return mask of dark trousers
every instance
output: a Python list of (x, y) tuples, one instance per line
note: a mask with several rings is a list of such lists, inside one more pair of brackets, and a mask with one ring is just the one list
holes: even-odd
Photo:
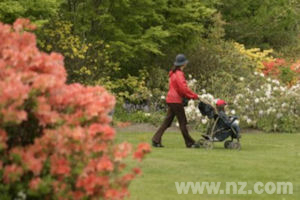
[(183, 105), (179, 103), (168, 103), (168, 108), (167, 115), (163, 123), (156, 133), (154, 135), (152, 139), (152, 141), (156, 142), (157, 143), (161, 143), (161, 139), (166, 129), (171, 126), (172, 123), (175, 116), (176, 116), (180, 126), (181, 132), (185, 141), (186, 146), (189, 147), (195, 143), (195, 141), (191, 137), (188, 132), (187, 127), (187, 121)]

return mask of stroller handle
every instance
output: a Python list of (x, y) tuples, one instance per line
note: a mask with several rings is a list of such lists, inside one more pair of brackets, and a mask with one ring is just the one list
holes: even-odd
[(232, 117), (232, 121), (229, 123), (232, 124), (238, 119), (240, 119), (236, 116), (230, 116), (231, 119)]
[(198, 94), (198, 98), (199, 102), (202, 102), (209, 105), (213, 107), (214, 111), (217, 113), (216, 107), (210, 103), (210, 102), (205, 99), (201, 98)]

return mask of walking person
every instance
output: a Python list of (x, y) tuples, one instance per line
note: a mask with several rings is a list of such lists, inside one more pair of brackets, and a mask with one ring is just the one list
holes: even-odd
[(152, 139), (152, 147), (164, 147), (161, 142), (161, 139), (166, 129), (171, 126), (172, 123), (175, 116), (177, 117), (179, 123), (180, 129), (184, 139), (186, 147), (190, 148), (191, 147), (196, 147), (194, 139), (190, 136), (187, 127), (187, 121), (184, 109), (183, 102), (183, 98), (194, 99), (198, 99), (198, 95), (188, 88), (183, 70), (187, 65), (188, 61), (183, 54), (178, 54), (175, 60), (173, 69), (169, 73), (169, 90), (167, 94), (166, 101), (168, 108), (167, 115), (164, 121), (160, 127), (154, 135)]

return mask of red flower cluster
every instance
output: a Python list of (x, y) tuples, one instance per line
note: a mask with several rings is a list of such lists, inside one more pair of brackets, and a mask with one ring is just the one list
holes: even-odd
[[(132, 146), (126, 142), (118, 145), (114, 144), (115, 131), (109, 125), (111, 119), (108, 115), (115, 103), (115, 98), (100, 86), (92, 87), (86, 87), (79, 84), (66, 85), (67, 76), (63, 61), (63, 56), (56, 53), (47, 54), (39, 51), (36, 45), (36, 39), (34, 34), (24, 31), (34, 29), (29, 20), (19, 19), (11, 26), (0, 23), (0, 151), (1, 155), (0, 162), (0, 170), (3, 175), (2, 183), (6, 185), (8, 196), (15, 198), (16, 193), (10, 192), (18, 190), (20, 182), (27, 191), (34, 191), (34, 195), (40, 195), (40, 199), (122, 199), (129, 195), (127, 188), (131, 180), (141, 173), (140, 168), (134, 168), (131, 173), (123, 175), (123, 171), (126, 166), (122, 160), (132, 153)], [(141, 160), (145, 154), (150, 152), (150, 145), (141, 143), (133, 154), (134, 158)], [(40, 190), (41, 185), (48, 187), (47, 192)], [(29, 199), (32, 192), (27, 194)]]
[(300, 75), (300, 60), (297, 61), (291, 65), (291, 69)]
[(279, 79), (285, 83), (289, 86), (291, 86), (297, 82), (297, 80), (300, 80), (300, 62), (298, 61), (294, 63), (288, 63), (283, 59), (278, 59), (278, 58), (274, 60), (276, 61), (267, 62), (263, 62), (264, 67), (262, 71), (266, 76), (270, 76), (274, 78)]
[(149, 144), (147, 143), (141, 143), (140, 145), (139, 143), (137, 150), (133, 155), (134, 158), (140, 161), (141, 161), (146, 153), (149, 153), (151, 148)]
[(277, 59), (279, 58), (275, 59), (275, 61), (265, 62), (263, 62), (264, 68), (262, 71), (263, 71), (264, 75), (269, 76), (278, 76), (280, 72), (279, 68), (280, 66), (284, 66), (286, 65), (286, 61), (283, 59)]

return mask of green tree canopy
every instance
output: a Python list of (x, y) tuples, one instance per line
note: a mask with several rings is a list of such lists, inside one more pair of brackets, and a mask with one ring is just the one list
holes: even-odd
[(126, 0), (66, 0), (63, 4), (61, 12), (65, 14), (62, 17), (70, 21), (74, 24), (74, 33), (79, 34), (88, 41), (95, 41), (100, 39), (110, 44), (115, 59), (123, 65), (121, 68), (128, 72), (134, 72), (144, 66), (147, 66), (152, 63), (155, 56), (162, 56), (175, 51), (181, 50), (191, 44), (194, 44), (201, 34), (205, 32), (205, 26), (215, 10), (209, 8), (200, 0)]
[(3, 0), (1, 1), (0, 2), (0, 21), (7, 23), (13, 23), (16, 19), (21, 17), (28, 18), (32, 21), (38, 24), (44, 22), (48, 19), (57, 14), (58, 9), (62, 0)]
[(300, 16), (300, 0), (242, 0), (244, 1), (236, 0), (221, 0), (218, 8), (222, 13), (224, 18), (227, 23), (226, 28), (226, 39), (233, 39), (248, 46), (255, 47), (253, 46), (264, 48), (274, 48), (278, 49), (284, 46), (293, 44), (298, 39)]

